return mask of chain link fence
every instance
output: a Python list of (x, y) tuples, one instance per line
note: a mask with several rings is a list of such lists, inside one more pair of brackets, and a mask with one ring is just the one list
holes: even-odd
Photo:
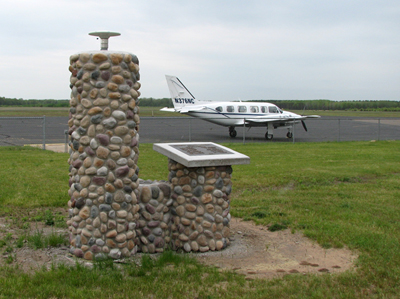
[[(265, 140), (266, 127), (254, 127), (250, 128), (242, 126), (236, 127), (237, 135), (234, 139), (230, 137), (228, 128), (198, 119), (187, 117), (141, 117), (139, 136), (141, 143), (174, 142), (215, 142), (220, 143), (239, 142), (243, 143), (258, 142), (322, 142), (327, 141), (332, 142), (378, 140), (400, 140), (400, 118), (358, 118), (336, 117), (322, 117), (318, 119), (310, 119), (305, 121), (308, 131), (304, 130), (301, 124), (297, 124), (291, 129), (293, 137), (287, 139), (288, 128), (274, 129), (272, 140)], [(11, 145), (39, 144), (44, 150), (47, 144), (52, 143), (65, 144), (65, 151), (67, 151), (68, 136), (66, 132), (68, 128), (68, 117), (0, 117), (0, 146)]]
[(202, 120), (188, 117), (172, 118), (149, 118), (141, 118), (140, 131), (140, 139), (142, 143), (169, 142), (199, 142), (203, 141), (224, 142), (239, 142), (243, 143), (252, 142), (312, 142), (335, 141), (339, 142), (344, 141), (389, 140), (400, 140), (400, 118), (358, 118), (336, 117), (322, 117), (318, 119), (312, 119), (304, 120), (308, 131), (306, 132), (302, 125), (298, 123), (290, 128), (293, 138), (287, 138), (288, 128), (278, 128), (274, 129), (272, 140), (265, 140), (266, 127), (252, 127), (238, 126), (234, 129), (238, 132), (235, 138), (230, 138), (228, 127), (219, 126)]
[(42, 144), (42, 149), (46, 149), (46, 117), (44, 116), (42, 117), (0, 117), (0, 145), (13, 145), (36, 144)]

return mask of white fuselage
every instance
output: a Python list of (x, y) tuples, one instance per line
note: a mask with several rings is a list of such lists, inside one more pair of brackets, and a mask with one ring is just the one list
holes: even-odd
[(280, 108), (273, 104), (265, 102), (224, 102), (200, 101), (196, 99), (177, 77), (166, 75), (167, 82), (174, 108), (162, 108), (161, 111), (176, 112), (205, 120), (223, 126), (229, 127), (229, 134), (233, 139), (237, 134), (235, 127), (239, 126), (254, 127), (266, 127), (266, 131), (265, 138), (269, 140), (273, 138), (273, 130), (276, 128), (288, 128), (287, 138), (292, 138), (292, 130), (295, 124), (301, 122), (305, 130), (308, 131), (303, 120), (307, 118), (315, 118), (320, 116), (303, 116), (290, 112), (281, 110)]
[(208, 121), (223, 126), (248, 126), (255, 127), (257, 126), (264, 127), (268, 126), (266, 120), (270, 120), (275, 128), (280, 127), (293, 126), (295, 120), (301, 120), (305, 117), (294, 113), (282, 110), (274, 104), (263, 102), (230, 102), (206, 103), (202, 102), (202, 105), (185, 105), (180, 112), (182, 113)]

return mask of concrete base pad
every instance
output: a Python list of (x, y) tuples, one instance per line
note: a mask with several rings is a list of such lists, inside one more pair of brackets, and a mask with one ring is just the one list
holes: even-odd
[[(64, 153), (68, 152), (68, 148), (67, 146), (67, 151), (65, 151), (65, 145), (64, 143), (61, 143), (57, 144), (46, 144), (45, 147), (46, 150), (54, 151), (55, 152)], [(38, 148), (42, 149), (43, 145), (41, 144), (27, 144), (23, 146), (29, 146)]]

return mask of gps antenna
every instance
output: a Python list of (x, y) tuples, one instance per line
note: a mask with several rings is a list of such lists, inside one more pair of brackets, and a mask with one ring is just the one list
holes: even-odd
[(116, 32), (102, 31), (98, 31), (100, 32), (92, 32), (88, 35), (100, 37), (101, 39), (101, 50), (108, 50), (108, 40), (110, 37), (122, 35), (120, 33)]

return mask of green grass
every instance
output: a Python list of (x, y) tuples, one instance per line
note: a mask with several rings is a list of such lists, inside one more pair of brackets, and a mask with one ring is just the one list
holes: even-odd
[[(241, 289), (245, 286), (247, 290), (245, 278), (238, 276), (232, 279), (234, 275), (228, 272), (220, 274), (215, 268), (203, 267), (193, 259), (166, 251), (157, 261), (146, 255), (139, 261), (140, 267), (134, 263), (117, 266), (108, 260), (95, 263), (92, 270), (77, 263), (74, 267), (61, 266), (46, 270), (37, 271), (34, 275), (23, 273), (21, 270), (5, 266), (0, 273), (0, 296), (19, 298), (212, 298), (225, 297), (226, 293), (225, 288)], [(244, 294), (241, 290), (238, 295)], [(228, 291), (228, 296), (233, 292)], [(232, 285), (227, 286), (228, 282)]]
[(0, 147), (0, 212), (9, 210), (15, 207), (31, 208), (46, 207), (64, 207), (68, 199), (68, 166), (67, 162), (69, 155), (56, 153), (28, 147)]
[(25, 239), (26, 240), (28, 244), (28, 246), (34, 249), (40, 249), (48, 247), (48, 246), (53, 247), (57, 247), (61, 245), (67, 245), (67, 241), (65, 237), (61, 234), (58, 234), (52, 231), (49, 235), (45, 235), (43, 231), (41, 230), (36, 230), (31, 234), (27, 235), (23, 235), (18, 238), (17, 242), (17, 247), (21, 247), (23, 246), (18, 246), (18, 244), (23, 243)]
[[(400, 141), (380, 141), (376, 142), (309, 143), (283, 144), (278, 143), (262, 144), (224, 144), (229, 147), (251, 157), (251, 165), (233, 165), (231, 205), (232, 215), (277, 229), (287, 227), (294, 231), (302, 231), (305, 235), (325, 248), (335, 248), (348, 247), (359, 255), (355, 270), (339, 274), (307, 275), (292, 275), (268, 281), (258, 280), (246, 281), (243, 276), (203, 266), (185, 256), (166, 253), (158, 261), (146, 256), (138, 265), (129, 263), (118, 268), (111, 263), (104, 262), (90, 269), (77, 265), (73, 268), (64, 266), (29, 274), (15, 268), (3, 267), (0, 272), (0, 297), (34, 297), (41, 298), (56, 297), (123, 298), (130, 296), (137, 298), (269, 298), (273, 297), (282, 298), (396, 298), (400, 292), (400, 204)], [(13, 217), (15, 209), (20, 212), (19, 220), (30, 207), (53, 210), (57, 207), (66, 206), (67, 200), (68, 179), (67, 154), (57, 154), (37, 149), (0, 147), (0, 204), (3, 216)], [(140, 144), (140, 178), (162, 180), (167, 178), (167, 157), (152, 151), (152, 144)], [(52, 222), (53, 218), (49, 213), (43, 212), (40, 220)], [(4, 238), (3, 251), (9, 246), (9, 240)]]

